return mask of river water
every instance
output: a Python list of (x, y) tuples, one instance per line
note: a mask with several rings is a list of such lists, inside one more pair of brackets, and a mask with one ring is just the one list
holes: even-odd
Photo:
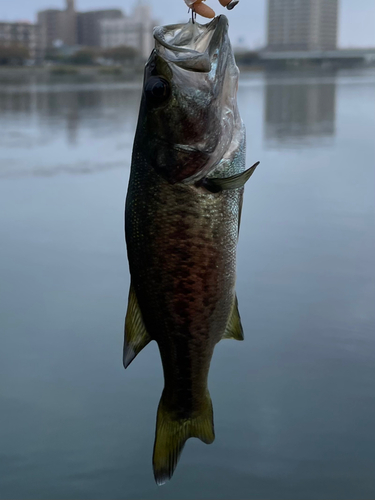
[(238, 255), (237, 290), (246, 342), (224, 341), (217, 345), (210, 372), (209, 385), (214, 407), (216, 439), (209, 447), (197, 440), (188, 440), (172, 482), (160, 488), (154, 484), (151, 463), (156, 411), (163, 384), (160, 359), (155, 342), (149, 345), (125, 372), (122, 366), (123, 326), (129, 282), (123, 231), (123, 210), (140, 94), (138, 83), (79, 84), (71, 83), (0, 86), (0, 329), (0, 498), (5, 499), (318, 499), (366, 499), (375, 498), (375, 148), (375, 72), (243, 74), (239, 90), (239, 105), (248, 136), (247, 165), (262, 161), (246, 188)]

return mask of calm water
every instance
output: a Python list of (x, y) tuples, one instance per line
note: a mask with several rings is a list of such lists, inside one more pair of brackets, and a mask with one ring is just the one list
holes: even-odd
[(246, 342), (224, 341), (217, 346), (211, 368), (209, 384), (215, 411), (216, 441), (209, 447), (197, 440), (188, 441), (173, 480), (161, 488), (154, 484), (151, 465), (156, 410), (163, 384), (160, 359), (155, 342), (149, 345), (125, 373), (122, 364), (123, 325), (129, 282), (123, 232), (123, 213), (132, 142), (138, 111), (139, 90), (136, 84), (0, 86), (0, 313), (0, 498), (5, 499), (356, 499), (375, 498), (375, 252), (375, 173), (375, 72), (328, 75), (243, 75), (238, 100), (248, 133), (248, 166), (258, 160), (262, 163), (247, 185), (238, 253), (238, 295)]

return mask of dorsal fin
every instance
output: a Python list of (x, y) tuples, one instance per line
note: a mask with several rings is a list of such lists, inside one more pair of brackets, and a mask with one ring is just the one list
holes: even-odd
[(144, 324), (136, 295), (133, 287), (131, 283), (129, 292), (128, 307), (125, 322), (125, 332), (123, 356), (123, 364), (126, 369), (140, 351), (152, 340), (147, 331)]
[(239, 313), (238, 308), (238, 302), (236, 294), (235, 296), (231, 313), (226, 329), (222, 338), (225, 339), (233, 339), (241, 341), (244, 340), (243, 330)]

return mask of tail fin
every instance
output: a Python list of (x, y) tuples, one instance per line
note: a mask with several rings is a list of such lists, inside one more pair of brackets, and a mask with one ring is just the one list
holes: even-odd
[(211, 399), (207, 390), (206, 400), (201, 412), (196, 417), (188, 419), (175, 419), (173, 415), (168, 411), (163, 403), (163, 395), (160, 401), (157, 415), (156, 434), (154, 447), (153, 460), (154, 477), (157, 484), (161, 485), (170, 480), (178, 463), (180, 455), (187, 439), (194, 437), (198, 438), (206, 444), (211, 444), (215, 437), (214, 433), (213, 412)]

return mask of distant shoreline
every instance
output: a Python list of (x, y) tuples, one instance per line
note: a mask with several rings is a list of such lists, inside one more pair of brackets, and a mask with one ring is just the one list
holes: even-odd
[(139, 80), (143, 73), (144, 67), (143, 63), (132, 66), (89, 66), (73, 65), (29, 66), (0, 66), (0, 83), (34, 83), (42, 82), (46, 83), (51, 81), (62, 80), (67, 81), (72, 78), (76, 81), (88, 82), (93, 81), (104, 81), (113, 80), (124, 81)]
[[(136, 66), (91, 66), (69, 65), (33, 66), (0, 66), (0, 87), (2, 91), (20, 90), (25, 85), (29, 87), (35, 85), (43, 87), (47, 86), (58, 87), (62, 85), (78, 85), (90, 87), (97, 84), (102, 85), (113, 84), (120, 87), (124, 85), (138, 88), (142, 82), (144, 70), (144, 63)], [(244, 82), (249, 78), (256, 83), (259, 77), (271, 78), (279, 78), (283, 75), (308, 78), (319, 75), (330, 78), (335, 76), (341, 72), (354, 74), (370, 71), (373, 75), (374, 68), (370, 67), (344, 68), (322, 68), (306, 67), (284, 68), (268, 68), (260, 66), (250, 66), (238, 64), (240, 70), (245, 79), (240, 80)]]

